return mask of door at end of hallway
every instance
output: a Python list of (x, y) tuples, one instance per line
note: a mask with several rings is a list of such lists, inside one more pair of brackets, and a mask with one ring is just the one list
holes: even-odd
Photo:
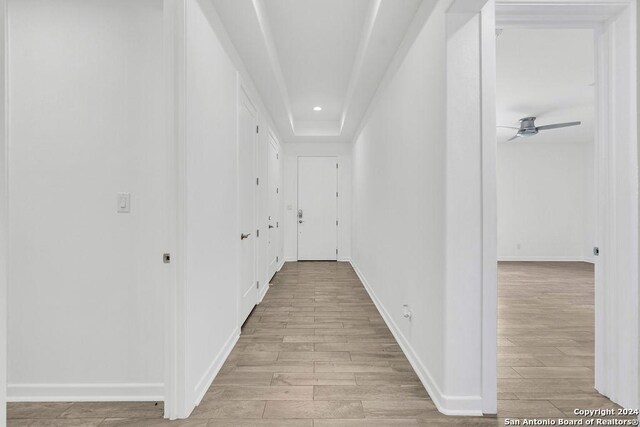
[(338, 188), (338, 162), (335, 156), (307, 156), (298, 158), (298, 204), (297, 208), (298, 260), (337, 260), (337, 234), (338, 220), (337, 216)]

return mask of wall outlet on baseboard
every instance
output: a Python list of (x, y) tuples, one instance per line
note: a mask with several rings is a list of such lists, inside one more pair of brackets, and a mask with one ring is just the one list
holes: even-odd
[(411, 320), (412, 316), (412, 312), (410, 311), (409, 306), (405, 304), (404, 306), (403, 304), (403, 317), (409, 320)]

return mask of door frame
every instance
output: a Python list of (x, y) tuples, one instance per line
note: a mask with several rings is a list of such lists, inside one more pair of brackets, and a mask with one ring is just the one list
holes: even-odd
[[(299, 181), (300, 173), (300, 164), (299, 162), (300, 158), (306, 158), (310, 157), (317, 158), (335, 158), (336, 164), (339, 165), (339, 156), (337, 155), (296, 155), (296, 209), (295, 213), (296, 223), (296, 261), (300, 261), (299, 256), (299, 226), (297, 214), (299, 209), (300, 189)], [(336, 169), (336, 191), (338, 194), (337, 199), (339, 199), (340, 181), (339, 166)], [(340, 206), (339, 205), (340, 200), (336, 200), (336, 220), (339, 221)], [(338, 250), (339, 240), (340, 236), (339, 233), (339, 226), (336, 226), (336, 250)], [(336, 261), (339, 261), (339, 253), (336, 253)]]
[(7, 376), (7, 294), (8, 277), (8, 262), (9, 250), (8, 237), (9, 233), (8, 174), (9, 167), (8, 163), (9, 145), (8, 112), (8, 106), (7, 39), (8, 26), (7, 0), (0, 0), (0, 33), (2, 50), (0, 54), (0, 71), (1, 75), (0, 98), (0, 211), (0, 425), (6, 418), (7, 413), (6, 402)]
[[(256, 184), (254, 187), (253, 210), (253, 229), (251, 232), (254, 238), (251, 241), (254, 247), (253, 254), (253, 282), (256, 283), (260, 278), (259, 269), (258, 245), (259, 213), (259, 190), (258, 161), (260, 152), (259, 147), (260, 139), (256, 130), (253, 140), (253, 153), (252, 172), (254, 177), (256, 177)], [(251, 109), (254, 117), (255, 125), (259, 127), (259, 122), (258, 109), (247, 92), (245, 86), (239, 73), (237, 73), (237, 103), (236, 107), (239, 112), (241, 103), (246, 102)], [(238, 218), (240, 218), (240, 211), (242, 208), (240, 202), (241, 196), (240, 153), (239, 128), (238, 127), (236, 141), (236, 152), (238, 168), (237, 186), (236, 190), (237, 198), (237, 210)], [(238, 286), (237, 315), (240, 316), (240, 312), (242, 293), (242, 285), (240, 282)], [(242, 255), (242, 250), (241, 245), (237, 245), (237, 251), (238, 260), (240, 260)], [(258, 304), (260, 299), (260, 289), (256, 289), (256, 300), (254, 306)], [(242, 226), (238, 220), (238, 226), (237, 235), (243, 234)], [(246, 319), (241, 319), (238, 316), (238, 331)], [(241, 278), (241, 263), (238, 261), (238, 278)], [(239, 119), (235, 126), (239, 126)]]
[(173, 256), (170, 263), (166, 264), (165, 291), (165, 337), (164, 360), (164, 417), (172, 420), (187, 417), (190, 413), (192, 408), (187, 400), (188, 392), (186, 382), (186, 294), (184, 250), (185, 246), (186, 184), (186, 75), (185, 16), (186, 0), (163, 0), (163, 32), (165, 99), (165, 146), (169, 161), (167, 166), (166, 183), (167, 192), (168, 250)]
[[(638, 313), (638, 193), (636, 43), (636, 1), (579, 0), (575, 2), (555, 1), (548, 2), (500, 0), (490, 0), (480, 12), (481, 20), (487, 24), (482, 33), (481, 50), (481, 81), (483, 89), (481, 131), (482, 136), (483, 298), (483, 358), (482, 362), (483, 380), (483, 413), (495, 413), (497, 408), (497, 384), (489, 376), (495, 377), (496, 346), (495, 331), (497, 323), (497, 279), (494, 272), (497, 264), (497, 240), (496, 221), (497, 193), (495, 185), (496, 169), (495, 155), (497, 142), (491, 129), (495, 129), (495, 47), (492, 41), (496, 21), (504, 28), (592, 28), (596, 35), (596, 77), (597, 81), (596, 110), (596, 190), (599, 194), (596, 211), (596, 245), (602, 250), (596, 275), (596, 331), (595, 344), (596, 370), (595, 389), (625, 407), (638, 407), (638, 371), (640, 364), (638, 352), (639, 322)], [(626, 55), (615, 55), (621, 43), (629, 48)], [(630, 154), (623, 165), (616, 156), (621, 151)], [(617, 116), (627, 120), (627, 126), (620, 130)], [(621, 216), (619, 205), (629, 212)], [(624, 22), (617, 23), (612, 20), (616, 17)], [(605, 201), (600, 198), (604, 194), (609, 195)]]
[[(270, 180), (269, 159), (268, 154), (269, 146), (273, 146), (276, 152), (277, 156), (278, 165), (280, 165), (280, 147), (276, 137), (270, 129), (267, 133), (268, 142), (267, 151), (267, 195), (271, 184)], [(272, 274), (270, 260), (267, 258), (267, 283), (269, 282), (278, 270), (279, 260), (280, 231), (279, 227), (279, 223), (282, 222), (279, 216), (279, 210), (276, 216), (277, 221), (276, 232), (278, 236), (278, 247), (275, 249), (277, 260), (275, 268)], [(281, 206), (281, 194), (279, 191), (281, 184), (279, 179), (280, 175), (280, 166), (278, 166), (277, 176), (276, 181), (278, 190), (277, 195), (276, 206)], [(269, 195), (267, 201), (268, 206), (267, 211), (269, 211)], [(268, 257), (269, 250), (269, 246), (267, 246), (267, 257)], [(268, 283), (264, 284), (267, 287)]]

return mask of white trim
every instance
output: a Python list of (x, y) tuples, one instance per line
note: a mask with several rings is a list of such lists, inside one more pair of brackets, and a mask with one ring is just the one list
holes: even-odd
[(9, 206), (8, 202), (9, 194), (8, 178), (9, 168), (9, 134), (8, 83), (9, 79), (8, 68), (8, 49), (7, 0), (0, 0), (0, 24), (2, 28), (0, 32), (2, 47), (0, 61), (1, 85), (0, 90), (2, 94), (0, 117), (0, 139), (0, 263), (0, 425), (4, 425), (6, 417), (6, 394), (7, 372), (7, 298), (9, 255), (9, 245), (8, 240), (9, 232)]
[(284, 265), (284, 263), (287, 261), (283, 256), (279, 263), (277, 269), (278, 272), (281, 271), (281, 270)]
[(263, 285), (261, 290), (259, 291), (258, 296), (257, 304), (259, 304), (262, 302), (270, 287), (270, 283), (266, 282), (266, 285)]
[(495, 2), (500, 6), (496, 10), (496, 24), (503, 28), (560, 28), (564, 29), (583, 28), (592, 28), (601, 24), (624, 10), (629, 2), (625, 0), (620, 0), (609, 1), (605, 0), (551, 1), (540, 2), (528, 0), (499, 0)]
[(240, 336), (240, 332), (238, 328), (236, 328), (227, 340), (222, 348), (211, 363), (209, 367), (200, 379), (194, 389), (194, 394), (196, 398), (194, 402), (194, 407), (199, 405), (208, 390), (237, 342)]
[(164, 383), (71, 383), (69, 384), (9, 384), (7, 388), (8, 395), (7, 402), (41, 402), (98, 401), (164, 401)]
[(184, 218), (186, 217), (185, 204), (186, 185), (185, 178), (186, 146), (186, 34), (186, 0), (163, 0), (163, 36), (165, 56), (164, 68), (165, 76), (165, 136), (169, 162), (165, 185), (168, 193), (166, 206), (168, 218), (167, 225), (169, 232), (168, 251), (173, 254), (171, 264), (165, 265), (168, 274), (165, 295), (164, 391), (164, 416), (169, 419), (186, 418), (192, 409), (187, 408), (186, 377), (186, 308), (185, 303), (186, 293), (184, 261), (186, 257), (185, 250), (185, 241), (186, 231)]
[(481, 411), (482, 400), (481, 396), (448, 396), (442, 393), (429, 371), (423, 364), (413, 348), (397, 326), (382, 303), (378, 298), (361, 271), (352, 259), (350, 263), (384, 320), (387, 326), (392, 333), (438, 410), (445, 415), (458, 416), (482, 416), (482, 409)]
[[(483, 414), (497, 414), (497, 265), (496, 261), (497, 247), (497, 207), (496, 160), (497, 156), (496, 135), (496, 53), (495, 30), (495, 0), (489, 0), (480, 11), (480, 34), (481, 100), (480, 119), (481, 129), (481, 180), (482, 204), (481, 208), (482, 222), (482, 337), (482, 378)], [(493, 123), (489, 127), (486, 123)]]
[(590, 257), (583, 257), (577, 256), (573, 257), (569, 256), (498, 256), (498, 261), (500, 262), (504, 261), (505, 262), (578, 262), (593, 263), (595, 262), (594, 258)]

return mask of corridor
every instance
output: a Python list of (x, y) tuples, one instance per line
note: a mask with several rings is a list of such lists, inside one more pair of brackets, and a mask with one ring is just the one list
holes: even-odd
[(496, 418), (447, 417), (437, 410), (349, 263), (336, 262), (299, 262), (286, 264), (275, 277), (263, 302), (257, 306), (242, 328), (240, 339), (200, 404), (187, 420), (173, 422), (162, 420), (161, 404), (147, 403), (15, 403), (9, 405), (9, 426), (56, 425), (114, 425), (247, 426), (316, 426), (380, 426), (443, 425), (478, 426), (495, 425)]

